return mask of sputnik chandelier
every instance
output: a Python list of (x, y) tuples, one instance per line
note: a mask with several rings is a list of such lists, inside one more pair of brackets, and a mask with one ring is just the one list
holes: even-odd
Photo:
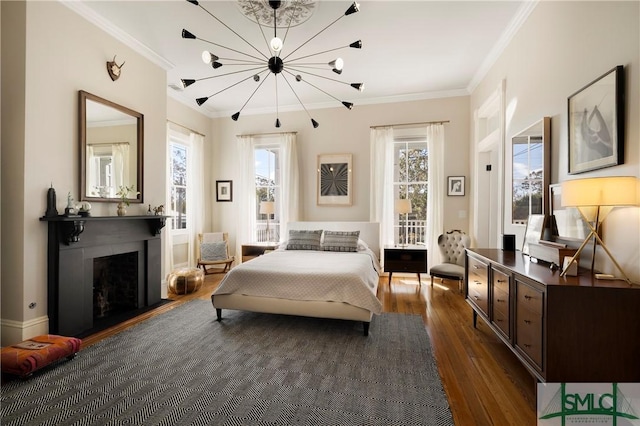
[[(348, 45), (289, 59), (297, 51), (344, 17), (359, 11), (359, 5), (355, 2), (340, 16), (285, 56), (281, 56), (284, 49), (284, 41), (293, 22), (306, 18), (309, 0), (292, 0), (282, 9), (284, 13), (277, 13), (285, 1), (267, 1), (273, 12), (273, 38), (268, 42), (258, 14), (264, 15), (265, 6), (261, 8), (260, 0), (241, 0), (241, 6), (257, 23), (267, 47), (268, 55), (260, 50), (206, 9), (196, 0), (186, 0), (191, 4), (200, 8), (242, 40), (253, 49), (252, 53), (247, 53), (198, 37), (186, 29), (182, 30), (182, 39), (196, 39), (235, 53), (243, 58), (222, 58), (209, 51), (203, 51), (202, 60), (216, 70), (223, 66), (223, 60), (229, 65), (246, 67), (244, 69), (197, 79), (180, 79), (185, 88), (199, 81), (222, 77), (234, 74), (249, 73), (246, 77), (208, 96), (195, 99), (200, 107), (211, 98), (248, 80), (252, 80), (258, 85), (237, 113), (230, 117), (236, 122), (245, 107), (268, 78), (273, 75), (275, 80), (276, 128), (280, 127), (278, 99), (278, 84), (280, 77), (293, 93), (298, 101), (309, 117), (314, 128), (320, 124), (312, 118), (289, 79), (308, 84), (344, 105), (349, 110), (353, 108), (353, 103), (341, 100), (309, 81), (308, 77), (324, 79), (348, 85), (360, 91), (364, 89), (364, 83), (350, 83), (303, 70), (306, 69), (321, 69), (341, 75), (344, 63), (340, 57), (327, 63), (309, 63), (300, 61), (345, 48), (362, 49), (362, 41), (358, 40)], [(286, 29), (283, 40), (277, 34), (277, 21), (286, 21)], [(253, 52), (257, 52), (257, 57)]]

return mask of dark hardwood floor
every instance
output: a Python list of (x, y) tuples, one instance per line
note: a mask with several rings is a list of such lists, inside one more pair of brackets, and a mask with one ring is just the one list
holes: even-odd
[[(523, 426), (536, 424), (535, 407), (535, 381), (506, 346), (501, 342), (482, 320), (478, 321), (477, 328), (473, 328), (471, 309), (458, 289), (457, 282), (435, 280), (433, 289), (426, 278), (420, 288), (413, 277), (394, 276), (390, 286), (386, 276), (380, 278), (378, 297), (383, 303), (385, 312), (391, 312), (421, 315), (431, 340), (444, 388), (448, 396), (455, 423), (460, 426), (481, 425), (514, 425)], [(170, 310), (189, 300), (196, 298), (208, 300), (222, 278), (223, 274), (208, 274), (201, 290), (188, 295), (170, 296), (174, 301), (126, 322), (83, 339), (83, 345), (88, 346), (135, 324), (140, 321)]]

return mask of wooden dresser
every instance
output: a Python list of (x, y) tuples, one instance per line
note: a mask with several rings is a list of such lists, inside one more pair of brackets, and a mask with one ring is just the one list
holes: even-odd
[(547, 265), (530, 262), (529, 257), (519, 251), (511, 252), (495, 249), (467, 249), (465, 268), (465, 293), (474, 315), (474, 327), (479, 316), (514, 353), (534, 376), (542, 382), (640, 382), (640, 287), (617, 280), (597, 280), (587, 270), (580, 270), (577, 277), (560, 277), (560, 271), (550, 269)]

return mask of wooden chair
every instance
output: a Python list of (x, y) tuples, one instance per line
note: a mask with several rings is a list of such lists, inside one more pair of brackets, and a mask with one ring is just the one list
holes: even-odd
[[(197, 261), (197, 267), (201, 267), (206, 275), (212, 272), (207, 266), (220, 265), (224, 265), (224, 269), (218, 268), (212, 268), (219, 270), (215, 272), (218, 272), (226, 273), (230, 269), (232, 264), (234, 261), (234, 256), (229, 256), (228, 243), (228, 233), (222, 233), (222, 240), (211, 243), (203, 243), (204, 234), (198, 234), (198, 251), (199, 255)], [(208, 249), (207, 244), (213, 244), (213, 256), (207, 256), (207, 252), (203, 257), (203, 248)], [(219, 243), (224, 243), (224, 247), (222, 249), (222, 244)]]

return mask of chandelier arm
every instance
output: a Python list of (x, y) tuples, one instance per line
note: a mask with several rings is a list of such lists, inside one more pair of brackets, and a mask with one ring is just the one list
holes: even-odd
[(248, 41), (234, 30), (223, 22), (218, 18), (201, 5), (199, 3), (198, 5), (199, 7), (225, 27), (232, 32), (238, 37), (251, 47), (257, 52), (261, 55), (268, 59), (268, 57), (262, 52), (254, 46)]
[(288, 55), (283, 58), (283, 61), (305, 45), (311, 41), (327, 29), (333, 25), (341, 19), (347, 15), (341, 15), (335, 20), (326, 26), (295, 49)]
[(199, 81), (221, 77), (240, 73), (245, 72), (254, 71), (259, 69), (263, 69), (263, 71), (261, 71), (261, 73), (268, 70), (263, 66), (259, 66), (261, 67), (257, 67), (249, 69), (230, 72), (223, 74), (206, 77), (197, 79), (195, 79), (195, 81)]
[[(251, 75), (223, 89), (207, 97), (210, 98), (216, 95), (233, 87), (251, 78), (253, 78), (253, 75)], [(268, 69), (265, 69), (265, 70), (260, 73), (264, 72), (269, 70)], [(263, 80), (264, 81), (259, 84), (261, 84), (265, 81)]]
[[(284, 37), (283, 38), (283, 46), (288, 34), (289, 30), (291, 26), (292, 21), (295, 14), (292, 11), (289, 16), (290, 16), (289, 22), (288, 22)], [(275, 15), (274, 17), (274, 27), (275, 25)], [(299, 3), (294, 3), (297, 5), (299, 5)], [(274, 30), (274, 35), (275, 33), (275, 28)], [(279, 54), (281, 53), (280, 51)]]
[[(312, 118), (306, 107), (304, 105), (296, 92), (292, 86), (286, 78), (287, 77), (283, 74), (281, 74), (283, 78), (287, 84), (290, 88), (294, 95), (297, 99), (302, 107), (305, 111), (309, 117), (311, 120)], [(294, 74), (288, 73), (292, 75)]]
[(254, 6), (255, 2), (248, 2), (251, 6), (251, 10), (254, 16), (254, 18), (259, 28), (268, 50), (270, 49), (270, 45), (265, 34), (261, 24), (255, 7)]
[[(221, 48), (226, 49), (245, 56), (255, 59), (258, 61), (263, 61), (263, 58), (257, 57), (252, 55), (232, 48), (218, 44), (209, 40), (197, 37), (196, 38), (196, 39), (213, 45)], [(268, 59), (265, 54), (264, 56), (263, 54), (264, 58)]]
[[(332, 81), (347, 85), (349, 85), (351, 84), (340, 80), (339, 80), (327, 77), (317, 74), (307, 71), (302, 71), (305, 73), (309, 75), (312, 75), (316, 77), (321, 78)], [(293, 67), (289, 66), (289, 70), (290, 69), (296, 70), (296, 67)], [(310, 68), (312, 67), (308, 67), (306, 68)]]
[[(324, 93), (330, 97), (342, 103), (342, 101), (324, 90), (309, 82), (305, 80), (300, 80), (307, 84), (311, 86)], [(292, 73), (286, 70), (283, 71), (285, 71), (295, 77), (296, 76)]]
[(259, 84), (247, 100), (243, 105), (238, 112), (241, 112), (257, 91), (268, 78), (271, 74), (270, 72)]
[[(238, 62), (240, 62), (238, 64), (254, 65), (263, 64), (264, 64), (264, 60), (260, 60), (243, 62), (240, 61), (247, 61), (243, 59), (229, 58), (224, 58), (220, 57), (219, 60)], [(236, 64), (225, 64), (228, 65), (238, 65)]]
[(331, 49), (307, 55), (292, 59), (288, 60), (288, 63), (294, 62), (299, 60), (308, 58), (314, 56), (320, 55), (326, 53), (342, 49), (349, 47), (350, 46), (343, 46)]

